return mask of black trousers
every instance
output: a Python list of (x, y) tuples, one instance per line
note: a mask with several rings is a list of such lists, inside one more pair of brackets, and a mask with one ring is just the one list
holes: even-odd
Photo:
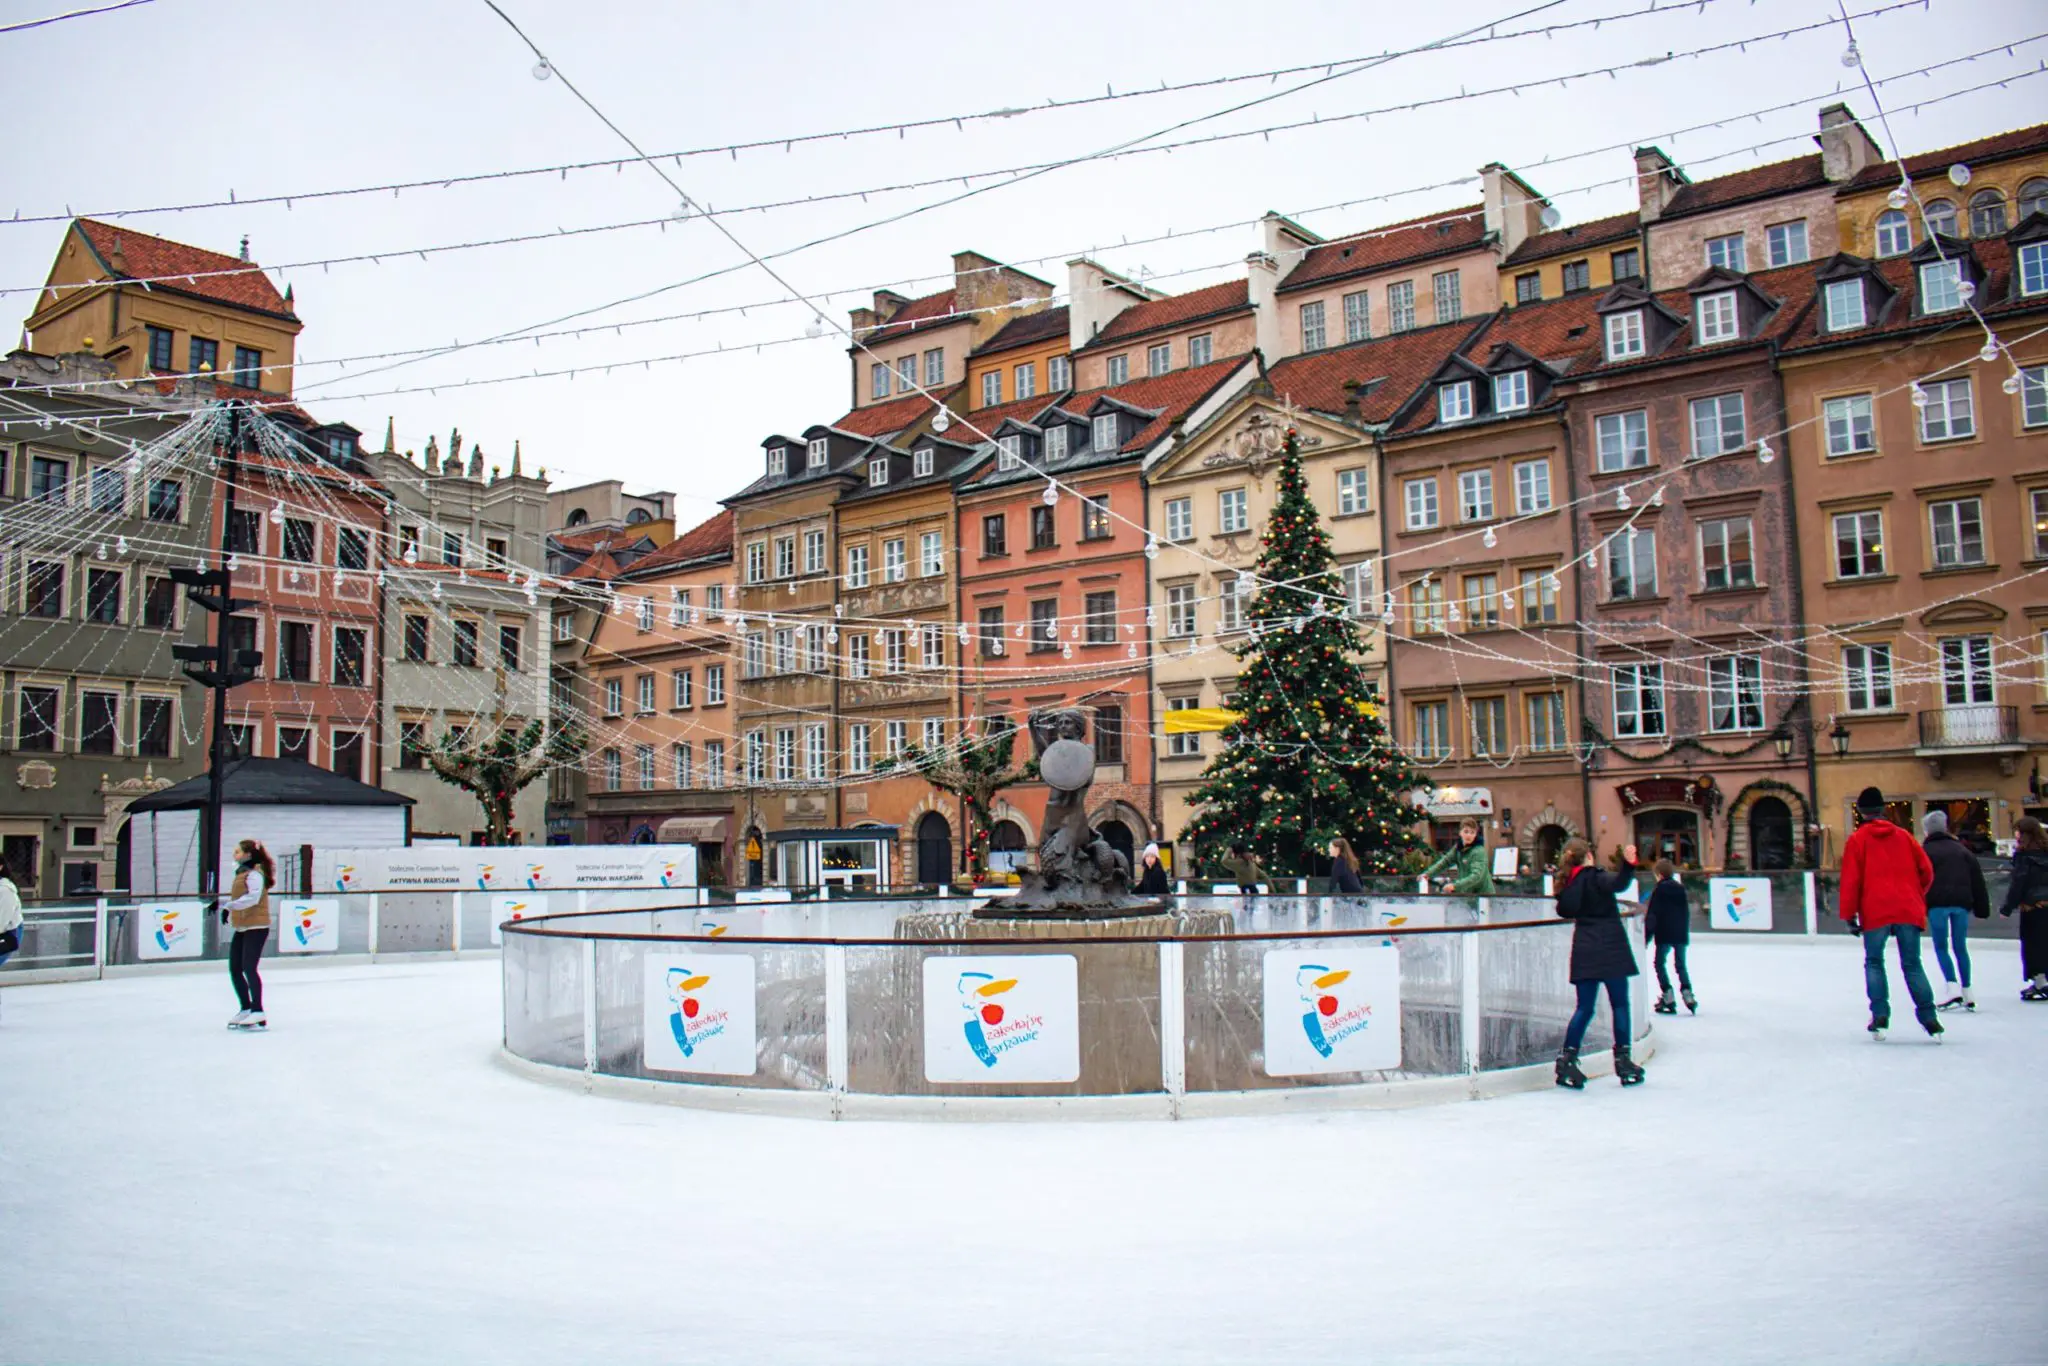
[(2023, 974), (2029, 978), (2048, 973), (2048, 907), (2019, 911), (2019, 934), (2021, 943)]
[(258, 967), (269, 932), (268, 927), (234, 931), (229, 949), (228, 964), (231, 981), (243, 1010), (262, 1012), (262, 984)]
[(1655, 947), (1654, 967), (1661, 991), (1668, 993), (1672, 987), (1667, 971), (1667, 957), (1675, 957), (1678, 979), (1682, 988), (1689, 991), (1691, 987), (1686, 960), (1687, 944), (1668, 944), (1659, 939)]

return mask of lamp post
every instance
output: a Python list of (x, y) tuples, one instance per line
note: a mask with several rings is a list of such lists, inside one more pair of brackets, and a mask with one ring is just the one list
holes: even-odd
[(1846, 758), (1849, 752), (1851, 741), (1851, 732), (1844, 722), (1838, 719), (1828, 734), (1836, 758)]

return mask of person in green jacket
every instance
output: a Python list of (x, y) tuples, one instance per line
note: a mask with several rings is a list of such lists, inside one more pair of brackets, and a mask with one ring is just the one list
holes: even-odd
[(1434, 876), (1446, 868), (1450, 869), (1448, 891), (1455, 895), (1490, 896), (1495, 892), (1491, 868), (1491, 856), (1477, 820), (1469, 817), (1461, 822), (1456, 843), (1424, 871), (1426, 877)]

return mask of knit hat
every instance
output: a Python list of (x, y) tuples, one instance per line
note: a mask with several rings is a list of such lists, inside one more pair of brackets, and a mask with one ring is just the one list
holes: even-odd
[(1884, 797), (1880, 789), (1874, 785), (1865, 787), (1856, 797), (1856, 807), (1859, 813), (1867, 815), (1883, 815), (1886, 806)]
[(1152, 858), (1158, 858), (1160, 854), (1159, 846), (1154, 842), (1148, 842), (1142, 851), (1143, 857)]
[(1948, 818), (1945, 812), (1937, 809), (1929, 810), (1923, 817), (1922, 822), (1923, 836), (1948, 833)]

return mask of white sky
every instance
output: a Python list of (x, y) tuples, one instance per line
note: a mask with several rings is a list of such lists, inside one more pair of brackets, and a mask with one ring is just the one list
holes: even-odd
[[(589, 335), (479, 347), (376, 374), (316, 362), (510, 332), (744, 260), (704, 221), (431, 256), (402, 255), (427, 246), (660, 217), (676, 198), (654, 173), (637, 166), (351, 198), (131, 216), (138, 229), (231, 252), (244, 232), (266, 265), (388, 250), (384, 262), (289, 269), (301, 318), (299, 396), (321, 420), (349, 420), (376, 442), (392, 414), (404, 449), (456, 427), (506, 464), (514, 440), (560, 484), (614, 476), (678, 491), (688, 521), (752, 477), (763, 435), (836, 417), (850, 393), (843, 339), (802, 340), (808, 316), (756, 267), (588, 317)], [(532, 57), (481, 0), (353, 0), (345, 5), (162, 1), (0, 37), (0, 80), (25, 96), (0, 159), (0, 288), (39, 284), (63, 229), (6, 218), (330, 189), (614, 157), (626, 150), (557, 80), (535, 81)], [(1530, 91), (1062, 170), (787, 258), (778, 267), (838, 321), (876, 285), (930, 293), (954, 250), (975, 249), (1065, 284), (1065, 259), (1088, 250), (1118, 269), (1151, 268), (1174, 293), (1233, 276), (1258, 239), (1250, 225), (1128, 249), (1120, 241), (1290, 212), (1328, 236), (1477, 200), (1477, 181), (1319, 213), (1314, 207), (1439, 184), (1496, 159), (1518, 169), (1573, 222), (1634, 207), (1628, 144), (1655, 141), (1701, 177), (1810, 151), (1817, 110), (1837, 90), (1889, 151), (1835, 27), (1734, 51)], [(621, 0), (500, 0), (565, 74), (651, 152), (999, 108), (1373, 54), (1531, 8), (1537, 0), (1452, 5), (1182, 2), (1162, 24), (1119, 7), (1064, 25), (1046, 4), (986, 3), (952, 13), (824, 3), (717, 7)], [(1300, 83), (1301, 75), (940, 129), (663, 163), (693, 197), (721, 209), (1080, 156)], [(1817, 21), (1835, 11), (1818, 0), (1697, 0), (1653, 16), (1397, 61), (1171, 135), (1180, 138), (1356, 112), (1656, 57)], [(2048, 14), (2025, 0), (1937, 0), (1858, 22), (1866, 68), (1877, 78), (2048, 32)], [(1900, 148), (1909, 154), (2048, 118), (2048, 74), (1897, 117)], [(763, 254), (950, 196), (939, 187), (725, 219), (743, 243)], [(1879, 90), (1889, 107), (2038, 69), (2047, 39)], [(1568, 0), (1502, 29), (1632, 12), (1651, 0)], [(0, 25), (95, 1), (0, 0)], [(1674, 137), (1672, 130), (1809, 96), (1798, 108)], [(740, 313), (611, 331), (609, 324), (737, 305)], [(376, 391), (506, 376), (524, 381), (390, 396)], [(722, 346), (733, 354), (642, 368), (641, 359)], [(1537, 163), (1609, 145), (1616, 148), (1549, 168)], [(21, 319), (34, 304), (23, 292), (4, 297)], [(529, 374), (588, 365), (575, 380)], [(1854, 15), (1889, 0), (1849, 0)]]

